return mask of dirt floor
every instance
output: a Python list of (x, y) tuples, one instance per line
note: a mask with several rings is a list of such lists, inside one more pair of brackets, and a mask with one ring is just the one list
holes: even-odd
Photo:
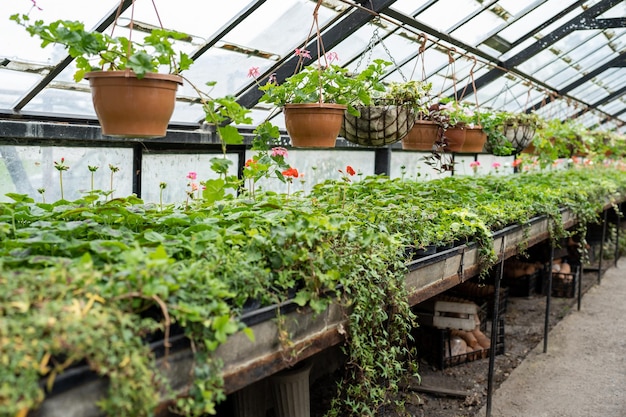
[[(485, 358), (441, 369), (424, 360), (420, 361), (420, 373), (423, 385), (434, 389), (451, 390), (454, 396), (445, 393), (435, 394), (420, 392), (410, 392), (403, 397), (409, 415), (420, 417), (474, 417), (485, 415), (479, 411), (485, 406), (487, 400), (489, 359)], [(505, 319), (505, 344), (504, 353), (496, 356), (495, 360), (493, 388), (494, 392), (511, 373), (538, 344), (543, 343), (547, 297), (536, 293), (526, 297), (507, 296)], [(328, 398), (332, 398), (336, 375), (317, 379), (311, 386), (311, 417), (321, 417), (328, 408)], [(551, 329), (570, 312), (577, 309), (577, 298), (559, 298), (551, 297), (549, 328)], [(585, 265), (582, 275), (582, 294), (598, 283), (597, 265)], [(603, 260), (603, 270), (613, 265), (613, 260)], [(396, 417), (396, 412), (381, 413), (382, 417)], [(492, 328), (489, 321), (487, 328)]]

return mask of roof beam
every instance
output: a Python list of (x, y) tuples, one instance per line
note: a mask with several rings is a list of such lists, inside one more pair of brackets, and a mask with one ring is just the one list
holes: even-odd
[[(531, 58), (540, 52), (546, 49), (564, 37), (577, 30), (581, 29), (581, 21), (596, 21), (596, 17), (622, 2), (621, 0), (604, 0), (589, 8), (559, 27), (530, 46), (507, 60), (498, 65), (507, 70), (511, 70), (515, 67)], [(495, 68), (475, 80), (476, 88), (478, 89), (492, 82), (504, 74), (504, 70), (500, 68)], [(531, 109), (541, 107), (538, 103), (531, 107)]]
[(581, 23), (579, 29), (603, 29), (618, 28), (622, 28), (626, 27), (626, 18), (607, 18), (603, 19), (596, 19), (590, 22)]
[(574, 82), (566, 86), (558, 91), (559, 94), (563, 95), (576, 88), (597, 76), (605, 71), (610, 68), (617, 67), (626, 67), (626, 55), (623, 54), (618, 56), (592, 71), (587, 74)]
[(511, 44), (511, 47), (515, 47), (541, 31), (543, 29), (551, 25), (572, 11), (579, 7), (584, 5), (588, 0), (579, 0), (566, 8), (550, 19), (543, 22), (538, 26), (531, 30)]
[[(336, 46), (347, 37), (374, 18), (374, 14), (360, 9), (356, 9), (338, 21), (331, 27), (327, 30), (322, 30), (322, 42), (326, 50), (329, 50)], [(260, 78), (264, 78), (270, 74), (275, 74), (276, 80), (280, 83), (293, 74), (300, 57), (294, 55), (282, 61), (266, 73)], [(238, 101), (242, 106), (250, 108), (256, 104), (263, 94), (254, 83), (243, 93), (239, 97)], [(318, 59), (317, 50), (317, 39), (313, 39), (303, 48), (310, 51), (311, 59), (306, 59), (302, 62), (304, 66), (308, 65), (314, 62)], [(370, 0), (371, 9), (374, 13), (378, 13), (395, 2), (397, 0)]]
[(198, 58), (212, 47), (227, 34), (237, 27), (239, 24), (264, 4), (268, 0), (258, 0), (251, 3), (238, 14), (228, 22), (213, 35), (211, 37), (206, 43), (192, 54), (191, 58), (195, 60)]
[[(602, 105), (607, 103), (626, 94), (626, 86), (618, 90), (617, 90), (603, 98), (589, 105), (591, 108), (595, 109)], [(582, 110), (570, 117), (576, 118), (583, 114), (586, 110)]]
[[(68, 55), (58, 64), (38, 83), (19, 99), (13, 107), (13, 112), (18, 113), (59, 75), (74, 59)], [(119, 12), (120, 14), (133, 4), (133, 0), (123, 0), (122, 4), (112, 9), (107, 16), (98, 23), (93, 31), (102, 32), (113, 23), (118, 12), (118, 8), (121, 8)]]

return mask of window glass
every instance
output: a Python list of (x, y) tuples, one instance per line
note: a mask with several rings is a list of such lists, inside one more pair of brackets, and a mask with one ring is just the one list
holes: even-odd
[[(61, 171), (55, 170), (55, 162), (70, 167), (62, 173), (63, 198), (70, 201), (75, 200), (92, 190), (91, 183), (92, 173), (89, 167), (98, 167), (93, 174), (93, 190), (99, 190), (119, 197), (131, 195), (132, 191), (133, 174), (132, 163), (132, 149), (124, 148), (96, 148), (49, 146), (22, 146), (0, 145), (0, 201), (9, 201), (5, 193), (16, 193), (28, 195), (36, 201), (54, 202), (61, 198)], [(110, 165), (118, 169), (112, 176)]]

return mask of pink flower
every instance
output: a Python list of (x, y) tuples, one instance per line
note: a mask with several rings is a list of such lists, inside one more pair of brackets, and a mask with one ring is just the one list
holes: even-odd
[(492, 168), (497, 170), (498, 169), (502, 166), (501, 165), (500, 163), (496, 161), (497, 162), (493, 162), (491, 165)]
[(478, 168), (480, 166), (480, 162), (478, 161), (473, 161), (469, 163), (469, 166), (474, 169), (474, 168)]
[(310, 51), (307, 50), (302, 48), (296, 48), (295, 51), (295, 55), (303, 58), (307, 58), (309, 59), (311, 58)]
[(259, 67), (251, 67), (248, 72), (248, 77), (251, 78), (258, 78), (260, 75)]
[(187, 178), (191, 180), (195, 180), (197, 177), (197, 173), (192, 171), (188, 173)]
[(194, 182), (192, 182), (191, 185), (191, 190), (195, 192), (196, 191), (198, 190), (198, 185)]
[(450, 112), (454, 110), (454, 106), (452, 102), (448, 102), (448, 103), (443, 104), (439, 106), (439, 109), (444, 111), (448, 111)]
[(289, 156), (288, 155), (287, 149), (283, 147), (274, 147), (273, 149), (272, 147), (272, 152), (271, 156), (274, 157), (280, 156), (285, 157)]
[(326, 57), (327, 61), (331, 64), (334, 62), (339, 60), (338, 54), (335, 52), (328, 52), (326, 55)]

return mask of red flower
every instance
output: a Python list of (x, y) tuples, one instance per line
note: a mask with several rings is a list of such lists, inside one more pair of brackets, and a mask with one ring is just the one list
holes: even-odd
[(290, 168), (288, 169), (283, 171), (282, 174), (283, 176), (288, 177), (298, 178), (299, 176), (298, 170), (295, 168)]
[(248, 159), (245, 163), (245, 167), (249, 167), (257, 163), (256, 162), (254, 159)]
[(350, 176), (354, 176), (356, 173), (354, 169), (350, 166), (348, 165), (346, 168), (347, 175), (348, 173)]

